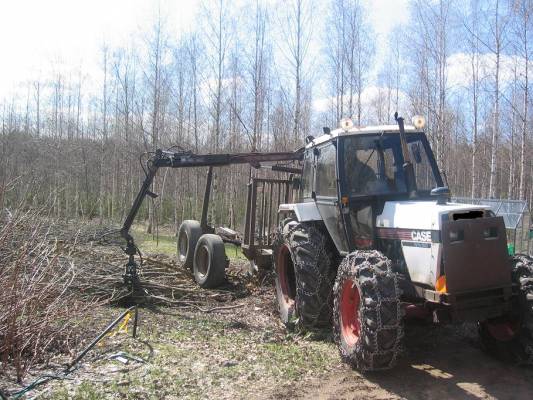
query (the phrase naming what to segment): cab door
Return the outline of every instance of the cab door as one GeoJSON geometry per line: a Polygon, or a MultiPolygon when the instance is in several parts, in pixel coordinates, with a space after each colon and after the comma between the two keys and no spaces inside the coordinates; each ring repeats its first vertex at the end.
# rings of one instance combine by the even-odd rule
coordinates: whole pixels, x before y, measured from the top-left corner
{"type": "Polygon", "coordinates": [[[315,163],[315,182],[313,196],[320,214],[329,233],[340,254],[346,254],[348,250],[343,220],[339,206],[338,185],[337,156],[337,141],[331,141],[314,149],[315,163]]]}

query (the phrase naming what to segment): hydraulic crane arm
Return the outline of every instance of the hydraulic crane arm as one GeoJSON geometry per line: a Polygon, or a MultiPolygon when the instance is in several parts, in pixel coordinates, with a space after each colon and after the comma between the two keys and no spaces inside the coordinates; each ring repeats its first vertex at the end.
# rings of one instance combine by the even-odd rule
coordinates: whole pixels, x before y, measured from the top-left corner
{"type": "MultiPolygon", "coordinates": [[[[201,155],[190,152],[177,152],[158,150],[153,155],[146,163],[146,176],[120,231],[121,236],[126,240],[126,246],[123,250],[128,255],[129,259],[125,270],[124,279],[127,284],[134,285],[138,283],[137,266],[134,257],[138,250],[129,231],[135,219],[144,199],[147,195],[153,198],[158,196],[149,190],[151,186],[159,168],[165,167],[174,168],[202,167],[209,166],[211,175],[211,168],[217,166],[226,166],[234,164],[249,164],[256,168],[260,167],[261,163],[268,162],[295,161],[303,159],[303,148],[293,152],[238,153],[220,154],[207,154],[201,155]]],[[[290,168],[279,167],[278,170],[288,172],[290,168]]]]}

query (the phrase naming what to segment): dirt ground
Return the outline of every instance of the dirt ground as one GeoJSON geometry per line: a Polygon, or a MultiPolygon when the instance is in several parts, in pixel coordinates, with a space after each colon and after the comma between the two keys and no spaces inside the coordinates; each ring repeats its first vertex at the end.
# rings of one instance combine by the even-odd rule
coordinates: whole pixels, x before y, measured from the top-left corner
{"type": "MultiPolygon", "coordinates": [[[[245,276],[246,263],[241,259],[232,259],[233,275],[224,290],[228,291],[227,301],[210,300],[211,292],[205,290],[206,306],[199,309],[157,305],[141,307],[138,339],[131,339],[131,322],[128,332],[109,337],[86,356],[77,369],[64,380],[52,381],[27,394],[27,398],[54,399],[197,399],[206,398],[229,399],[398,399],[533,399],[533,369],[504,364],[483,353],[477,338],[475,326],[469,325],[439,327],[431,325],[407,325],[405,341],[406,352],[394,370],[362,375],[341,362],[329,330],[311,336],[287,332],[279,321],[271,276],[260,281],[245,276]]],[[[88,340],[124,309],[116,306],[103,306],[94,310],[94,318],[88,331],[88,340]]],[[[41,374],[54,372],[69,359],[59,357],[48,366],[34,371],[25,380],[26,385],[41,374]]],[[[10,393],[21,388],[12,381],[3,379],[0,373],[0,389],[10,393]]]]}
{"type": "Polygon", "coordinates": [[[293,398],[342,399],[527,399],[533,398],[533,370],[502,363],[483,353],[476,339],[472,337],[471,328],[467,333],[460,327],[425,328],[419,327],[411,328],[406,341],[407,351],[397,367],[390,371],[362,375],[346,367],[339,367],[312,383],[300,392],[296,390],[292,392],[280,393],[280,397],[293,398]]]}

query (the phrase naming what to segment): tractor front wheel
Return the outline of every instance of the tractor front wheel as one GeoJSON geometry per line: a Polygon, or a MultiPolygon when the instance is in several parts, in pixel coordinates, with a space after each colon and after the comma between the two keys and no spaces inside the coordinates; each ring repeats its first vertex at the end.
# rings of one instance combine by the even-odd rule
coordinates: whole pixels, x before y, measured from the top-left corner
{"type": "Polygon", "coordinates": [[[346,256],[340,265],[334,287],[334,306],[333,311],[334,339],[338,346],[342,359],[361,371],[372,371],[392,368],[395,364],[401,351],[401,342],[403,335],[403,327],[400,303],[400,290],[398,286],[398,277],[392,270],[390,260],[379,252],[374,250],[368,251],[356,251],[346,256]]]}

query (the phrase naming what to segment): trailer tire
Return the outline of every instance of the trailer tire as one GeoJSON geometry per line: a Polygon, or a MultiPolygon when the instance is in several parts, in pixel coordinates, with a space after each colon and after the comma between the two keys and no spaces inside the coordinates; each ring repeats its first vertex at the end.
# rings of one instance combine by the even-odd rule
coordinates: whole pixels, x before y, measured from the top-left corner
{"type": "Polygon", "coordinates": [[[278,231],[274,246],[273,259],[275,274],[276,293],[281,320],[289,328],[297,327],[302,330],[307,330],[327,326],[331,324],[332,298],[332,289],[336,272],[335,266],[336,256],[333,252],[329,238],[317,227],[311,224],[297,223],[285,224],[282,231],[278,231]]]}
{"type": "Polygon", "coordinates": [[[513,308],[519,312],[509,315],[484,321],[479,324],[479,334],[483,348],[490,354],[502,360],[524,365],[533,365],[533,257],[519,254],[512,257],[511,261],[513,282],[519,286],[518,298],[513,308]]]}
{"type": "Polygon", "coordinates": [[[225,280],[225,270],[228,262],[225,253],[225,248],[224,243],[218,235],[212,234],[204,234],[198,240],[194,254],[194,264],[193,268],[194,278],[201,288],[215,288],[221,285],[225,280]]]}
{"type": "Polygon", "coordinates": [[[202,233],[201,224],[195,220],[184,220],[179,227],[177,238],[177,247],[178,259],[184,267],[193,270],[194,256],[196,245],[202,233]]]}
{"type": "Polygon", "coordinates": [[[370,250],[368,251],[355,251],[344,258],[339,267],[334,287],[333,327],[334,339],[344,362],[361,371],[371,371],[389,369],[393,367],[402,351],[403,325],[403,317],[400,300],[401,291],[398,284],[398,275],[392,271],[392,265],[390,260],[378,251],[370,250]]]}

